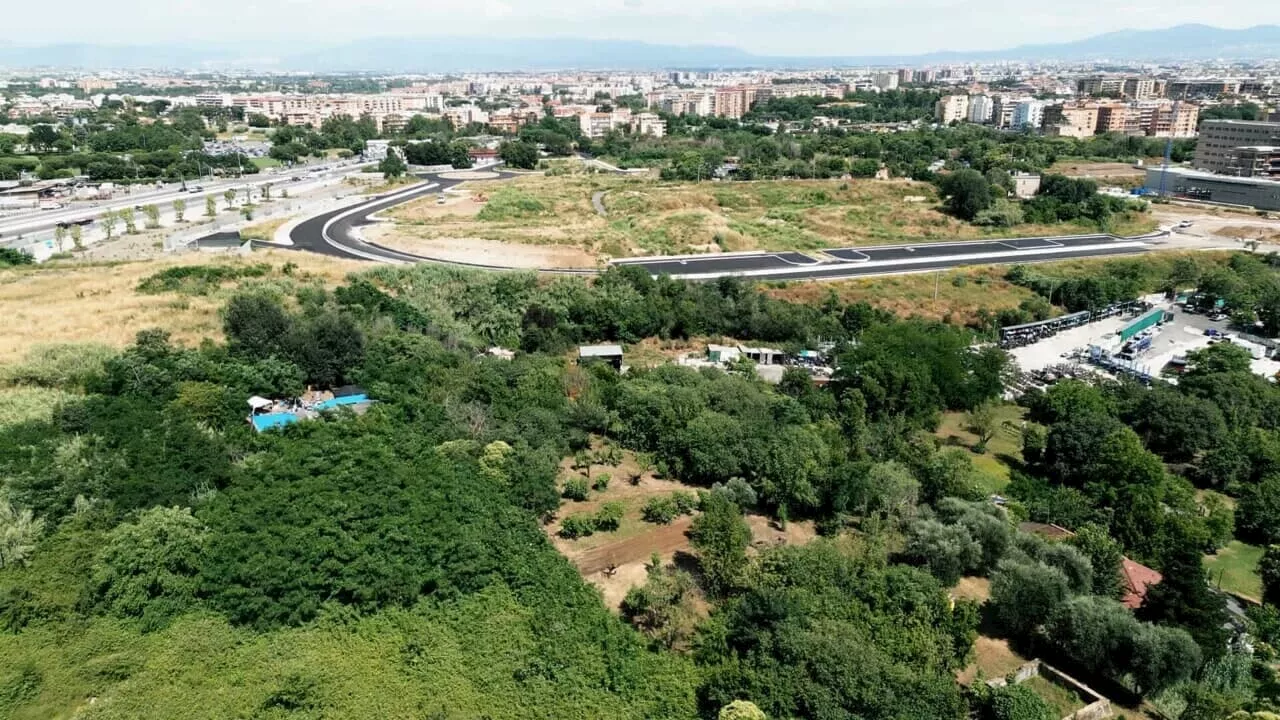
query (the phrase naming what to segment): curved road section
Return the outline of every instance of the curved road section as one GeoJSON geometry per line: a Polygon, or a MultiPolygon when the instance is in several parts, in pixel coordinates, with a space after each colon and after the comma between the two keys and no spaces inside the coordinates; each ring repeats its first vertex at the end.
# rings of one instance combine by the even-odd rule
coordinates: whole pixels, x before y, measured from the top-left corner
{"type": "MultiPolygon", "coordinates": [[[[677,279],[708,280],[730,275],[779,280],[833,279],[932,271],[972,265],[1017,264],[1076,258],[1139,254],[1153,248],[1150,242],[1168,233],[1157,233],[1137,238],[1121,238],[1109,235],[1092,235],[838,248],[812,254],[793,252],[753,252],[706,255],[634,258],[612,261],[611,266],[640,266],[654,276],[668,275],[677,279]]],[[[295,248],[340,257],[399,264],[431,262],[491,270],[509,270],[502,266],[461,263],[403,252],[363,240],[358,229],[376,222],[372,215],[427,195],[443,192],[466,180],[445,178],[440,173],[425,174],[420,184],[304,220],[288,234],[295,248]]],[[[596,274],[593,268],[568,269],[551,267],[541,272],[564,274],[596,274]]]]}

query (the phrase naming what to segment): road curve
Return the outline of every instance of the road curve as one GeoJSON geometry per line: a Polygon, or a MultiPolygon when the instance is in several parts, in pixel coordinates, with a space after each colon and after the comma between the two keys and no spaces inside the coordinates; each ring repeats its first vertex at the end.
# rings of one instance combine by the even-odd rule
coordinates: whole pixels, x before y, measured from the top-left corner
{"type": "MultiPolygon", "coordinates": [[[[634,258],[612,261],[612,266],[640,265],[655,277],[663,275],[692,280],[706,280],[730,275],[772,280],[821,280],[933,271],[971,265],[1036,263],[1062,259],[1139,254],[1153,248],[1150,242],[1168,233],[1156,233],[1138,238],[1120,238],[1109,235],[1019,238],[960,242],[925,243],[831,249],[812,254],[796,252],[756,252],[658,258],[634,258]]],[[[451,173],[428,173],[419,176],[423,181],[407,188],[324,213],[298,223],[289,234],[294,248],[333,256],[396,264],[429,263],[447,264],[486,270],[512,270],[505,266],[460,262],[403,252],[361,239],[359,228],[376,222],[371,216],[395,206],[450,189],[465,180],[445,177],[451,173]]],[[[546,268],[538,271],[551,274],[590,275],[598,273],[597,268],[546,268]]],[[[500,172],[500,178],[513,177],[512,173],[500,172]]]]}

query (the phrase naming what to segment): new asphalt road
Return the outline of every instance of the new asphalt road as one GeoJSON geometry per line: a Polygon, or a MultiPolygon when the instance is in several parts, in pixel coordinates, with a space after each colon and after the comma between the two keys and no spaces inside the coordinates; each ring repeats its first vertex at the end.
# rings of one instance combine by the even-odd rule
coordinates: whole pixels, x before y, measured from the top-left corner
{"type": "MultiPolygon", "coordinates": [[[[616,260],[613,265],[637,265],[652,274],[699,280],[737,275],[776,280],[829,279],[938,270],[968,265],[1028,263],[1073,258],[1135,254],[1150,250],[1149,238],[1129,239],[1107,235],[1061,236],[963,242],[926,243],[832,249],[813,255],[797,252],[767,252],[616,260]]],[[[446,262],[438,259],[402,252],[362,240],[357,228],[377,222],[370,217],[384,210],[428,195],[442,192],[464,181],[433,174],[422,175],[420,184],[310,218],[297,225],[289,235],[296,249],[343,257],[391,263],[446,262]]],[[[549,269],[545,272],[568,274],[593,274],[595,269],[549,269]]],[[[498,266],[454,263],[484,269],[505,269],[498,266]]]]}

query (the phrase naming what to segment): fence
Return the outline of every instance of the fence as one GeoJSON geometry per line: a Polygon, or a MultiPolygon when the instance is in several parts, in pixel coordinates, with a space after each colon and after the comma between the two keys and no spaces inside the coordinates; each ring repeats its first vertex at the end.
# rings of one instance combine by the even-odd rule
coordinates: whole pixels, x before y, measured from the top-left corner
{"type": "Polygon", "coordinates": [[[1086,685],[1056,668],[1036,659],[1024,664],[1008,676],[987,681],[989,687],[1005,687],[1011,684],[1016,685],[1038,676],[1065,687],[1087,703],[1086,706],[1062,718],[1062,720],[1101,720],[1112,716],[1112,707],[1109,699],[1103,696],[1086,685]]]}

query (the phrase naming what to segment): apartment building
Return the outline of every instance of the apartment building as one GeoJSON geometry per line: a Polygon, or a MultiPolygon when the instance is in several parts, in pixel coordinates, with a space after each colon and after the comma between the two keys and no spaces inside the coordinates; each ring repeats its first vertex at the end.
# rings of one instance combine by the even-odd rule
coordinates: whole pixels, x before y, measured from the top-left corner
{"type": "Polygon", "coordinates": [[[1045,103],[1035,100],[1024,100],[1015,104],[1011,127],[1020,130],[1035,130],[1040,128],[1043,122],[1045,103]]]}
{"type": "Polygon", "coordinates": [[[1239,175],[1247,169],[1252,170],[1253,160],[1241,160],[1240,148],[1259,148],[1280,146],[1280,123],[1230,120],[1207,120],[1200,129],[1200,136],[1193,162],[1194,167],[1222,174],[1239,175]]]}
{"type": "Polygon", "coordinates": [[[935,105],[935,119],[940,123],[946,125],[955,122],[964,122],[968,117],[970,98],[966,95],[948,95],[941,98],[935,105]]]}
{"type": "Polygon", "coordinates": [[[1149,119],[1145,107],[1142,112],[1142,120],[1146,135],[1154,137],[1179,138],[1189,138],[1198,137],[1199,107],[1192,103],[1178,103],[1160,102],[1151,106],[1149,119]]]}
{"type": "Polygon", "coordinates": [[[1126,78],[1123,82],[1122,93],[1125,97],[1135,100],[1146,100],[1159,97],[1157,93],[1157,82],[1155,78],[1149,78],[1142,77],[1138,78],[1126,78]]]}
{"type": "Polygon", "coordinates": [[[993,105],[992,122],[995,127],[1001,129],[1008,129],[1014,127],[1014,118],[1016,109],[1019,103],[1025,101],[1026,98],[1013,97],[1007,96],[996,96],[993,100],[993,105]]]}
{"type": "Polygon", "coordinates": [[[719,117],[734,119],[739,119],[746,113],[749,108],[747,104],[746,89],[741,87],[717,88],[714,93],[714,114],[719,117]]]}
{"type": "Polygon", "coordinates": [[[1043,118],[1043,126],[1046,134],[1061,137],[1086,138],[1094,136],[1098,123],[1098,105],[1088,103],[1071,104],[1045,107],[1043,118]]]}
{"type": "Polygon", "coordinates": [[[899,79],[897,73],[887,72],[877,73],[872,75],[872,82],[877,89],[881,91],[897,89],[899,86],[899,79]]]}
{"type": "Polygon", "coordinates": [[[1123,93],[1126,81],[1123,76],[1112,76],[1095,75],[1077,79],[1076,88],[1077,93],[1081,95],[1097,96],[1104,95],[1119,95],[1123,93]]]}
{"type": "Polygon", "coordinates": [[[972,123],[982,124],[991,123],[994,111],[994,103],[992,97],[985,95],[973,95],[969,97],[968,121],[972,123]]]}
{"type": "Polygon", "coordinates": [[[584,136],[593,139],[603,138],[611,131],[625,127],[629,127],[632,121],[632,112],[628,109],[619,109],[612,112],[594,112],[584,113],[578,116],[581,131],[584,136]]]}
{"type": "Polygon", "coordinates": [[[1130,105],[1121,103],[1109,103],[1098,106],[1098,116],[1096,128],[1096,132],[1100,134],[1110,133],[1135,134],[1140,133],[1139,115],[1130,105]]]}
{"type": "Polygon", "coordinates": [[[666,122],[661,117],[654,113],[638,113],[633,116],[630,125],[631,130],[634,134],[643,135],[647,135],[660,138],[665,136],[667,129],[666,122]]]}

